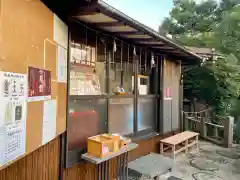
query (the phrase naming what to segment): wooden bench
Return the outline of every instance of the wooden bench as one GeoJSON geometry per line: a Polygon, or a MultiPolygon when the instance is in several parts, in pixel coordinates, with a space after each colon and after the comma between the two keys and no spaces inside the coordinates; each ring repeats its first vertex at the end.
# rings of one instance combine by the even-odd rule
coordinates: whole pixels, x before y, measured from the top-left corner
{"type": "Polygon", "coordinates": [[[196,145],[198,151],[198,139],[199,133],[198,133],[187,131],[180,133],[170,137],[160,140],[160,153],[163,155],[170,151],[170,153],[173,159],[175,159],[175,155],[183,151],[188,152],[188,149],[193,146],[196,145]]]}

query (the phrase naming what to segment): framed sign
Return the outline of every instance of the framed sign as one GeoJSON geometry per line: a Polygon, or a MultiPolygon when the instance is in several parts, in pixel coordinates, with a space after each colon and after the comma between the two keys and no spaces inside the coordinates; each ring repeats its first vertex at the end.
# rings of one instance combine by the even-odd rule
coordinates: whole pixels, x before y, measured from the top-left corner
{"type": "Polygon", "coordinates": [[[36,68],[32,67],[29,67],[28,70],[28,101],[38,101],[51,99],[51,72],[47,70],[43,69],[36,68]]]}

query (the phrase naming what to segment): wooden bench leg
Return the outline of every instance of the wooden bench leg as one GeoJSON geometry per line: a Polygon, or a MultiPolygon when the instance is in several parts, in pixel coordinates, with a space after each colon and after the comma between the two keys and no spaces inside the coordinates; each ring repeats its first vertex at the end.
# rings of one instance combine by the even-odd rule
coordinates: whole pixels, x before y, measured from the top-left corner
{"type": "Polygon", "coordinates": [[[188,151],[188,140],[186,140],[185,143],[185,153],[189,152],[188,151]]]}
{"type": "Polygon", "coordinates": [[[164,150],[164,145],[161,141],[160,144],[160,154],[162,154],[163,156],[164,150]]]}
{"type": "Polygon", "coordinates": [[[175,159],[175,145],[174,145],[170,148],[172,148],[172,157],[174,161],[175,159]]]}

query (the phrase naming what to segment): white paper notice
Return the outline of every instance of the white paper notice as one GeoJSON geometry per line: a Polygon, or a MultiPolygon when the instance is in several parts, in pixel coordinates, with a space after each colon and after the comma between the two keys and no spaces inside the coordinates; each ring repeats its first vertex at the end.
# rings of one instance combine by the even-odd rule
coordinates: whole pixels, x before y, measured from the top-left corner
{"type": "Polygon", "coordinates": [[[53,22],[54,27],[53,30],[54,40],[59,44],[65,48],[69,47],[68,46],[68,27],[55,13],[54,15],[54,24],[53,22]]]}
{"type": "Polygon", "coordinates": [[[0,101],[1,105],[0,116],[0,166],[2,166],[21,156],[25,154],[26,148],[26,114],[27,108],[26,104],[27,96],[27,75],[8,72],[0,72],[0,101]]]}
{"type": "Polygon", "coordinates": [[[67,49],[66,51],[63,47],[59,46],[58,47],[58,66],[57,70],[58,68],[58,73],[57,78],[58,76],[58,82],[62,82],[67,83],[67,49]]]}
{"type": "Polygon", "coordinates": [[[43,122],[43,126],[42,143],[43,145],[47,143],[53,139],[55,138],[56,134],[56,113],[57,109],[56,100],[51,100],[47,101],[44,101],[44,109],[43,122]]]}

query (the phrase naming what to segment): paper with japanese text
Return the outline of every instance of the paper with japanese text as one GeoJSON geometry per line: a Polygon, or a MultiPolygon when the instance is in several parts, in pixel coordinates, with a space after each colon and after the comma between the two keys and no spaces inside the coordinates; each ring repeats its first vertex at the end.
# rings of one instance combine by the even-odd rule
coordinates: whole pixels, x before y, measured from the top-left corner
{"type": "Polygon", "coordinates": [[[28,82],[26,74],[21,74],[9,72],[4,72],[0,71],[0,101],[1,105],[0,118],[0,167],[7,164],[12,161],[21,156],[25,154],[26,148],[26,125],[27,103],[27,97],[28,87],[27,82],[28,82]]]}

